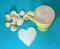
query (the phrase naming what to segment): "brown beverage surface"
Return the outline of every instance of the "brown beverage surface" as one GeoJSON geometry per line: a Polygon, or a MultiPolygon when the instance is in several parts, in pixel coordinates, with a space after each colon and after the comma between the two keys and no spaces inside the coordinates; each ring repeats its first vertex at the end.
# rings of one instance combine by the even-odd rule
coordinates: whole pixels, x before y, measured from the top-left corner
{"type": "Polygon", "coordinates": [[[35,12],[35,17],[37,20],[38,21],[42,23],[47,23],[52,22],[55,16],[55,14],[52,8],[48,6],[40,6],[42,7],[38,7],[35,12]]]}

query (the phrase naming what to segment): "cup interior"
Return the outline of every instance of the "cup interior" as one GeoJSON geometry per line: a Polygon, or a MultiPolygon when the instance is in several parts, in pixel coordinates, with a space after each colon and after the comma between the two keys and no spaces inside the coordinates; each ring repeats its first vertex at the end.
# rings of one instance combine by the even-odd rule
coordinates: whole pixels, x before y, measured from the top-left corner
{"type": "Polygon", "coordinates": [[[51,7],[44,5],[42,6],[36,8],[38,9],[36,9],[34,14],[35,16],[35,18],[38,22],[43,23],[49,23],[53,21],[55,17],[55,13],[53,9],[51,7]]]}

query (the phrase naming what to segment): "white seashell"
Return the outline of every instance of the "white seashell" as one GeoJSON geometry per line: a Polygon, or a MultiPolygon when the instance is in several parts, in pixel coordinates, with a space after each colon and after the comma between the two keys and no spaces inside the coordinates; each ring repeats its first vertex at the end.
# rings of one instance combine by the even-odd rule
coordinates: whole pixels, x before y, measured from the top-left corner
{"type": "Polygon", "coordinates": [[[19,16],[24,16],[25,15],[25,11],[23,10],[21,10],[19,14],[21,15],[19,16]]]}
{"type": "Polygon", "coordinates": [[[8,27],[10,27],[10,22],[6,22],[5,26],[8,27]]]}
{"type": "Polygon", "coordinates": [[[11,22],[11,25],[16,25],[16,22],[11,22]]]}
{"type": "Polygon", "coordinates": [[[16,22],[19,17],[20,19],[20,15],[18,14],[14,11],[12,11],[11,14],[12,21],[16,22]]]}
{"type": "Polygon", "coordinates": [[[15,13],[17,12],[13,10],[10,14],[11,17],[16,17],[14,16],[19,17],[21,16],[17,13],[15,13]]]}
{"type": "Polygon", "coordinates": [[[22,25],[24,21],[22,18],[18,18],[17,21],[17,26],[22,25]]]}
{"type": "Polygon", "coordinates": [[[14,10],[12,11],[11,11],[10,15],[12,16],[16,14],[17,14],[15,10],[14,10]]]}
{"type": "Polygon", "coordinates": [[[13,15],[12,20],[13,22],[17,22],[17,19],[20,17],[14,16],[13,15]]]}
{"type": "Polygon", "coordinates": [[[27,15],[24,15],[23,18],[24,20],[28,20],[28,19],[27,15]]]}
{"type": "Polygon", "coordinates": [[[10,29],[12,31],[16,31],[17,29],[17,27],[13,25],[12,25],[10,29]]]}
{"type": "Polygon", "coordinates": [[[16,19],[16,17],[12,17],[12,21],[14,22],[18,21],[16,19]]]}
{"type": "Polygon", "coordinates": [[[9,14],[6,14],[5,17],[6,21],[11,21],[11,18],[9,14]]]}
{"type": "Polygon", "coordinates": [[[19,17],[21,16],[17,13],[16,16],[19,17]]]}

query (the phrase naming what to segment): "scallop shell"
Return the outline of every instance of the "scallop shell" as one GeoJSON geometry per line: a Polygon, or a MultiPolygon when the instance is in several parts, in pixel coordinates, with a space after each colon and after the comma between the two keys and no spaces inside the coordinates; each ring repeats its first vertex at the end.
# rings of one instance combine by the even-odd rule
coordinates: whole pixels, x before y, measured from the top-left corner
{"type": "Polygon", "coordinates": [[[14,16],[13,15],[12,20],[13,22],[17,22],[17,19],[20,17],[14,16]]]}
{"type": "Polygon", "coordinates": [[[10,29],[12,31],[16,31],[17,29],[17,27],[13,25],[12,25],[10,29]]]}
{"type": "Polygon", "coordinates": [[[25,15],[25,11],[23,10],[21,10],[19,14],[21,15],[19,16],[24,16],[25,15]]]}
{"type": "Polygon", "coordinates": [[[16,14],[17,14],[15,10],[12,10],[10,14],[12,16],[16,14]]]}
{"type": "Polygon", "coordinates": [[[11,22],[11,25],[16,25],[16,22],[11,22]]]}
{"type": "Polygon", "coordinates": [[[19,26],[23,24],[24,20],[22,18],[18,18],[17,21],[17,26],[19,26]]]}
{"type": "Polygon", "coordinates": [[[5,17],[6,21],[11,21],[11,18],[9,14],[6,14],[5,17]]]}
{"type": "Polygon", "coordinates": [[[24,20],[28,20],[28,19],[27,15],[24,15],[23,18],[24,20]]]}
{"type": "Polygon", "coordinates": [[[10,27],[10,22],[6,22],[5,26],[8,27],[10,27]]]}

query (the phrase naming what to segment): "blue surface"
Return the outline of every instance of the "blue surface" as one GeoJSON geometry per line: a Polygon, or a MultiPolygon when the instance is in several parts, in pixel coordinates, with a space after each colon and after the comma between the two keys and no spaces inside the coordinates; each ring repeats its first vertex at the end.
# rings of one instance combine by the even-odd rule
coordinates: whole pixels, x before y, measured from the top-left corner
{"type": "Polygon", "coordinates": [[[58,0],[0,0],[0,49],[60,49],[60,1],[58,0]],[[18,12],[22,9],[24,9],[26,12],[30,10],[34,11],[38,6],[42,6],[40,5],[49,5],[50,6],[55,10],[56,16],[55,20],[51,26],[48,30],[49,31],[44,32],[40,32],[36,27],[36,26],[33,22],[29,20],[24,22],[25,23],[21,26],[17,28],[20,28],[15,32],[11,32],[10,29],[5,27],[5,21],[4,17],[5,13],[9,13],[10,11],[14,9],[15,10],[18,12]],[[18,34],[18,30],[21,28],[23,28],[27,29],[29,27],[32,26],[36,28],[37,34],[36,38],[35,39],[31,45],[30,47],[26,46],[22,41],[20,41],[17,34],[18,34]]]}

